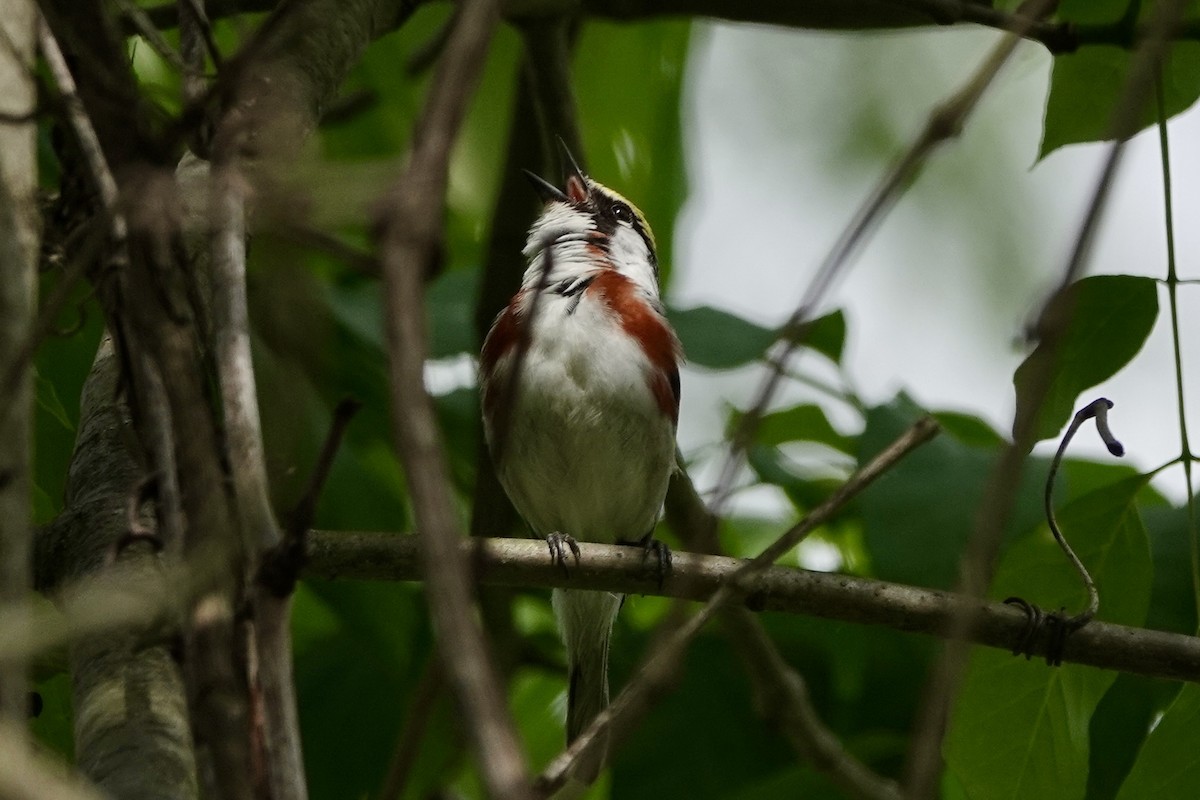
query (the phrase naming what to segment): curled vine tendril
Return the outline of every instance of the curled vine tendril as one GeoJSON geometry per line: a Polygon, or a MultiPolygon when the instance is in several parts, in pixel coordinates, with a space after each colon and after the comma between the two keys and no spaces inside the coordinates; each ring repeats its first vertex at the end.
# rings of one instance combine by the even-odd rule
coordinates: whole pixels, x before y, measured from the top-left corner
{"type": "Polygon", "coordinates": [[[1048,525],[1055,539],[1080,576],[1088,594],[1088,606],[1075,616],[1067,617],[1064,609],[1048,613],[1018,597],[1009,597],[1003,602],[1021,607],[1027,617],[1026,626],[1013,649],[1013,654],[1024,654],[1028,660],[1032,654],[1032,645],[1043,629],[1047,630],[1046,662],[1053,666],[1061,665],[1062,651],[1067,637],[1093,619],[1099,608],[1099,595],[1092,576],[1066,540],[1058,524],[1054,510],[1053,495],[1055,480],[1069,444],[1080,427],[1090,419],[1094,419],[1098,433],[1110,453],[1117,457],[1124,456],[1124,446],[1114,437],[1108,424],[1108,411],[1115,405],[1106,398],[1098,398],[1077,412],[1068,427],[1056,452],[1046,479],[1044,498],[1044,509],[1048,525]]]}

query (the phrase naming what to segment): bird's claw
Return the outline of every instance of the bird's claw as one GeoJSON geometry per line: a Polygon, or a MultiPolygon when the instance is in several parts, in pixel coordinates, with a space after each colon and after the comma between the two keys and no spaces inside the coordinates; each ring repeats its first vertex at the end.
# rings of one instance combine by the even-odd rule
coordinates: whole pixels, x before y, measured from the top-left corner
{"type": "Polygon", "coordinates": [[[1034,651],[1034,645],[1045,632],[1046,641],[1045,650],[1045,661],[1050,666],[1060,666],[1067,638],[1090,621],[1091,614],[1086,613],[1071,617],[1067,617],[1065,607],[1053,612],[1047,612],[1019,597],[1009,597],[1004,600],[1004,604],[1017,606],[1026,614],[1026,622],[1012,650],[1013,655],[1024,655],[1027,661],[1031,659],[1034,651]]]}
{"type": "Polygon", "coordinates": [[[553,532],[547,535],[546,540],[552,563],[560,565],[565,573],[569,575],[569,568],[567,562],[567,551],[573,556],[576,566],[580,560],[580,549],[575,539],[569,535],[558,532],[553,532]]]}
{"type": "Polygon", "coordinates": [[[655,569],[657,580],[658,590],[662,590],[667,576],[673,571],[673,556],[669,547],[662,541],[654,538],[651,534],[647,534],[639,540],[631,541],[619,541],[618,544],[629,546],[636,546],[643,549],[643,562],[651,552],[655,555],[656,563],[655,569]]]}

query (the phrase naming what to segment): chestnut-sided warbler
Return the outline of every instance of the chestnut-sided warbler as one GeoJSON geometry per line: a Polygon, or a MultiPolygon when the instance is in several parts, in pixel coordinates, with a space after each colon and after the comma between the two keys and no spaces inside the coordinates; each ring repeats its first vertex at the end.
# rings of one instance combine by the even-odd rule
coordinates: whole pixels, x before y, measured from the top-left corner
{"type": "MultiPolygon", "coordinates": [[[[546,205],[531,229],[523,251],[529,262],[519,291],[494,322],[483,345],[480,368],[485,433],[500,481],[517,509],[536,534],[546,537],[553,557],[566,565],[564,546],[578,559],[576,540],[610,543],[639,543],[657,550],[660,571],[669,567],[669,553],[650,536],[660,513],[674,461],[682,350],[660,302],[654,237],[643,215],[624,198],[584,174],[566,152],[569,167],[563,190],[527,172],[546,205]]],[[[607,592],[555,589],[552,602],[566,650],[568,670],[567,741],[572,741],[609,703],[607,667],[610,635],[623,596],[607,592]]]]}

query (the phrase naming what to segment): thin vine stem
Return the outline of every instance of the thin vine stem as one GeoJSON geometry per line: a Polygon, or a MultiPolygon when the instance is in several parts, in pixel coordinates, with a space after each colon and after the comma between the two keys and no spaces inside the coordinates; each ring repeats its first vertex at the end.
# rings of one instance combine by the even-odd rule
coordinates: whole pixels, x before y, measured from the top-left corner
{"type": "Polygon", "coordinates": [[[1177,296],[1179,280],[1177,275],[1169,146],[1161,68],[1155,78],[1157,120],[1163,180],[1165,226],[1167,250],[1167,276],[1166,281],[1169,303],[1173,348],[1177,404],[1181,442],[1180,461],[1183,467],[1187,487],[1186,508],[1190,548],[1193,596],[1197,614],[1197,624],[1200,625],[1200,532],[1197,525],[1192,473],[1193,457],[1189,442],[1184,392],[1180,329],[1177,296]]]}

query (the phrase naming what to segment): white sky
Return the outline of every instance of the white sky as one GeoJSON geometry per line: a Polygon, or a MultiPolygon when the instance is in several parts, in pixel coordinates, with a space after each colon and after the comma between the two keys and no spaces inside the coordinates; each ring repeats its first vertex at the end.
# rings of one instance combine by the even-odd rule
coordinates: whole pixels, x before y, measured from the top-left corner
{"type": "MultiPolygon", "coordinates": [[[[879,135],[897,152],[914,138],[932,109],[971,74],[997,36],[987,30],[941,30],[861,36],[800,33],[760,27],[708,23],[695,29],[683,123],[692,194],[676,228],[672,302],[685,307],[707,303],[773,325],[793,309],[815,268],[885,167],[886,159],[857,156],[851,132],[865,118],[878,120],[879,135]],[[865,87],[848,93],[846,78],[863,77],[865,87]]],[[[884,401],[903,388],[928,408],[971,411],[1006,432],[1014,408],[1011,374],[1025,353],[1013,343],[1062,269],[1096,179],[1103,147],[1085,144],[1066,148],[1035,164],[1051,59],[1039,46],[1025,43],[989,92],[960,140],[945,144],[832,293],[827,306],[847,309],[849,333],[846,362],[857,389],[870,402],[884,401]]],[[[1167,306],[1163,290],[1159,324],[1143,352],[1117,378],[1086,393],[1085,401],[1104,394],[1117,404],[1109,419],[1135,465],[1148,470],[1180,452],[1167,306]]],[[[1165,276],[1166,264],[1157,133],[1150,129],[1130,145],[1088,272],[1165,276]]],[[[1190,223],[1200,205],[1200,116],[1193,110],[1170,123],[1178,263],[1181,278],[1200,277],[1195,260],[1200,229],[1190,223]]],[[[723,428],[727,403],[745,404],[756,385],[752,369],[717,374],[687,370],[679,441],[687,453],[710,444],[723,428]]],[[[1191,408],[1200,400],[1200,369],[1188,367],[1199,327],[1200,285],[1180,288],[1186,393],[1191,408]]],[[[1071,452],[1109,458],[1094,435],[1082,434],[1071,452]]],[[[1185,486],[1178,466],[1156,483],[1178,500],[1185,486]]],[[[775,504],[761,493],[752,504],[767,510],[775,504]]],[[[1200,438],[1200,416],[1192,415],[1193,438],[1200,438]]],[[[852,425],[853,416],[834,414],[834,421],[852,425]]]]}

